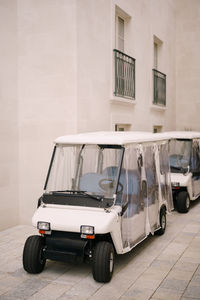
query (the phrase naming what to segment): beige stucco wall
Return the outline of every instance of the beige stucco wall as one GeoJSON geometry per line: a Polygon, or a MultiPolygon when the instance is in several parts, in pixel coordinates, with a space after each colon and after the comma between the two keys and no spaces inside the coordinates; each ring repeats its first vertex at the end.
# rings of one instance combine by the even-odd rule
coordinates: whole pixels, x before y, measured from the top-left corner
{"type": "Polygon", "coordinates": [[[90,1],[92,0],[87,0],[83,1],[77,1],[77,128],[78,132],[102,130],[110,130],[110,105],[109,101],[110,73],[110,62],[111,56],[110,41],[111,37],[110,33],[111,17],[111,8],[110,1],[106,0],[90,1]]]}
{"type": "Polygon", "coordinates": [[[193,130],[200,131],[200,117],[199,119],[200,111],[200,61],[199,57],[200,51],[200,0],[176,0],[177,9],[176,10],[176,103],[177,109],[176,126],[177,130],[193,130]]]}
{"type": "Polygon", "coordinates": [[[77,33],[76,26],[76,1],[66,1],[58,0],[54,1],[46,0],[41,1],[29,0],[18,0],[18,36],[19,50],[18,55],[19,119],[19,201],[20,223],[27,223],[31,221],[32,214],[36,208],[37,200],[42,194],[44,184],[53,147],[53,141],[57,136],[76,132],[77,128],[77,116],[76,112],[77,108],[76,98],[77,88],[77,48],[76,37],[77,33]]]}
{"type": "Polygon", "coordinates": [[[15,225],[19,222],[18,187],[18,106],[17,97],[18,93],[17,86],[17,4],[15,0],[1,0],[0,3],[0,229],[2,229],[15,225]]]}

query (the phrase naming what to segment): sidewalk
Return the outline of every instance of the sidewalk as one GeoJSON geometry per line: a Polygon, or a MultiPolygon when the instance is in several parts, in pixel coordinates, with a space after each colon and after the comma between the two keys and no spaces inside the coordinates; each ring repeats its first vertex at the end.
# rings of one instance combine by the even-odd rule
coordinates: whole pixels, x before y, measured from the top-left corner
{"type": "Polygon", "coordinates": [[[70,264],[48,261],[44,271],[38,275],[27,274],[23,269],[21,259],[24,243],[27,237],[33,234],[37,234],[37,231],[30,226],[17,226],[7,230],[0,232],[0,300],[16,300],[20,299],[37,300],[66,300],[70,299],[77,300],[83,300],[87,299],[98,300],[109,300],[114,299],[127,300],[142,299],[140,300],[152,299],[179,300],[177,299],[187,300],[200,299],[200,202],[198,199],[192,206],[188,214],[179,214],[175,211],[170,215],[167,216],[167,228],[165,234],[159,237],[155,236],[148,238],[130,253],[116,258],[114,275],[110,283],[106,284],[101,284],[94,281],[91,272],[91,266],[84,264],[75,266],[70,264]]]}

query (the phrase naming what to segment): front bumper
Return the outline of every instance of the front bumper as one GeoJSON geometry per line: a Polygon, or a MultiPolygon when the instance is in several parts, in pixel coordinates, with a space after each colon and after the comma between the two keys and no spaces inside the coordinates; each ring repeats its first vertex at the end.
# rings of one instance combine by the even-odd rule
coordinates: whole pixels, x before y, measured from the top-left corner
{"type": "Polygon", "coordinates": [[[80,238],[80,234],[76,234],[57,232],[53,231],[51,235],[49,236],[45,236],[45,246],[43,250],[43,255],[46,259],[57,260],[55,261],[73,262],[78,263],[83,261],[84,259],[85,253],[85,249],[88,242],[87,240],[83,240],[80,238]]]}

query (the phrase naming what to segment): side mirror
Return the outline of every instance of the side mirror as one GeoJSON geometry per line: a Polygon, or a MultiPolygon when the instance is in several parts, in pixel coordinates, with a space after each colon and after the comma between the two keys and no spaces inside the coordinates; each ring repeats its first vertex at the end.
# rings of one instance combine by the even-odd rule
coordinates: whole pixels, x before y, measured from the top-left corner
{"type": "Polygon", "coordinates": [[[188,167],[183,168],[183,174],[186,174],[190,172],[190,166],[186,166],[188,167]]]}
{"type": "Polygon", "coordinates": [[[146,180],[142,180],[142,194],[144,198],[147,198],[147,181],[146,180]]]}
{"type": "Polygon", "coordinates": [[[43,196],[42,196],[38,199],[37,208],[42,204],[43,200],[43,196]]]}

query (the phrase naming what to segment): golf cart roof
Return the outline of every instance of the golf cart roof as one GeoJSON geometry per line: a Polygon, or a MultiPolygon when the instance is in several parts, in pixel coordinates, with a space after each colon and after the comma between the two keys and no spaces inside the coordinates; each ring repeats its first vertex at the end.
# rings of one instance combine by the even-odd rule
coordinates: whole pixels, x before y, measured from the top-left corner
{"type": "Polygon", "coordinates": [[[131,131],[127,132],[111,132],[113,131],[100,132],[96,131],[98,132],[83,133],[58,137],[55,141],[56,144],[92,144],[113,145],[124,145],[132,143],[153,142],[165,140],[167,139],[166,137],[154,134],[150,132],[135,132],[131,131]]]}
{"type": "Polygon", "coordinates": [[[200,138],[200,132],[188,131],[173,131],[169,132],[166,132],[158,134],[168,139],[187,139],[200,138]]]}

